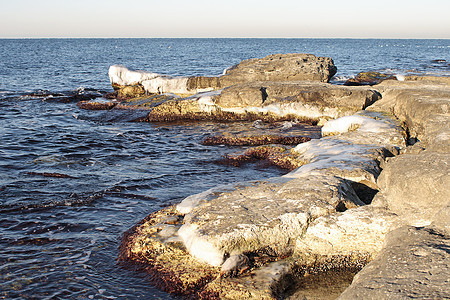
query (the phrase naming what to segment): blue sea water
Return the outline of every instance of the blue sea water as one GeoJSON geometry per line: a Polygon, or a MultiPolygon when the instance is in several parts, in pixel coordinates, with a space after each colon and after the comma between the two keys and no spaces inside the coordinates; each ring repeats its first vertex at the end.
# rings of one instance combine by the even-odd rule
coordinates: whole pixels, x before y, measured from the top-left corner
{"type": "Polygon", "coordinates": [[[398,74],[430,74],[450,77],[450,40],[303,39],[11,39],[2,39],[0,46],[0,298],[78,299],[171,299],[175,298],[152,287],[145,275],[122,268],[116,264],[117,249],[122,233],[153,211],[177,202],[189,195],[223,183],[279,176],[284,171],[258,164],[238,168],[217,163],[217,157],[240,149],[231,147],[204,146],[199,143],[205,137],[230,125],[214,123],[188,123],[158,124],[104,121],[94,112],[81,110],[73,103],[56,102],[35,94],[91,90],[111,91],[107,73],[109,65],[121,64],[131,68],[173,75],[220,75],[224,69],[245,59],[276,53],[310,53],[333,58],[338,70],[333,82],[339,83],[361,71],[374,70],[398,74]],[[45,177],[38,173],[68,174],[69,178],[45,177]]]}

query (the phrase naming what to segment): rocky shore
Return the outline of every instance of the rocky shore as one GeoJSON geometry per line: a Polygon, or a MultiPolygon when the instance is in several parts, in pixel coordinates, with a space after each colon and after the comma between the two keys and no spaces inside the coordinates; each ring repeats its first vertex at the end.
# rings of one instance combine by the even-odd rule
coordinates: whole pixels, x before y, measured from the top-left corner
{"type": "Polygon", "coordinates": [[[399,78],[384,78],[377,83],[357,85],[340,86],[327,83],[337,70],[332,60],[307,54],[281,54],[245,61],[229,69],[220,77],[173,77],[141,71],[131,71],[122,66],[111,66],[109,74],[115,93],[111,99],[81,101],[78,106],[88,109],[102,109],[111,116],[132,112],[130,119],[142,121],[206,120],[229,121],[247,120],[268,123],[294,124],[300,122],[322,126],[320,139],[303,139],[297,134],[270,131],[262,135],[215,137],[209,143],[247,143],[246,145],[299,144],[285,151],[273,151],[271,158],[292,171],[280,177],[218,186],[202,193],[189,196],[180,203],[153,213],[125,233],[120,247],[119,260],[121,264],[137,267],[151,275],[153,283],[165,291],[190,298],[211,299],[257,299],[302,298],[333,299],[450,298],[450,225],[449,126],[450,78],[406,76],[399,78]],[[324,289],[307,289],[311,282],[318,284],[331,276],[336,279],[324,289]],[[281,159],[277,153],[290,153],[281,159]],[[341,277],[348,280],[338,284],[341,277]]]}

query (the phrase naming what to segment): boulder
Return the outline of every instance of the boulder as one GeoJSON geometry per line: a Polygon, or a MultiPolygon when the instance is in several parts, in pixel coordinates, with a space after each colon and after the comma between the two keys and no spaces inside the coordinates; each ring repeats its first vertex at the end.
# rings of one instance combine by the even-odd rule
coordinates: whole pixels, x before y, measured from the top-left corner
{"type": "Polygon", "coordinates": [[[226,70],[225,75],[220,77],[220,82],[222,87],[230,86],[239,83],[265,81],[312,81],[327,82],[336,74],[337,70],[332,59],[327,57],[317,57],[311,54],[273,54],[266,57],[259,59],[258,58],[246,60],[226,70]]]}
{"type": "Polygon", "coordinates": [[[237,85],[217,91],[202,93],[189,97],[161,103],[150,112],[149,119],[154,121],[191,119],[198,120],[255,120],[259,119],[268,121],[299,120],[305,123],[314,124],[324,120],[352,114],[368,106],[378,100],[380,96],[377,92],[367,88],[335,86],[323,83],[315,83],[293,82],[286,83],[278,82],[266,82],[237,85]]]}
{"type": "Polygon", "coordinates": [[[395,213],[401,216],[405,224],[420,226],[430,225],[433,221],[435,215],[449,203],[450,199],[450,167],[448,164],[450,161],[450,153],[438,153],[427,150],[417,154],[405,154],[389,159],[379,177],[377,182],[390,210],[395,213]]]}
{"type": "MultiPolygon", "coordinates": [[[[345,181],[337,177],[324,175],[322,176],[306,176],[293,179],[276,178],[262,182],[249,182],[243,187],[237,186],[235,191],[224,193],[211,200],[200,199],[197,206],[192,207],[185,217],[184,222],[178,233],[186,246],[190,254],[207,263],[218,266],[222,264],[225,256],[253,252],[265,249],[277,257],[288,254],[291,249],[292,243],[307,227],[310,222],[317,217],[363,204],[345,181]]],[[[186,205],[182,202],[183,211],[186,212],[186,205]]]]}
{"type": "Polygon", "coordinates": [[[338,299],[342,300],[347,299],[446,299],[450,298],[449,280],[450,276],[450,261],[449,257],[450,237],[428,227],[420,228],[404,226],[388,233],[385,246],[376,258],[355,276],[352,284],[338,299]]]}

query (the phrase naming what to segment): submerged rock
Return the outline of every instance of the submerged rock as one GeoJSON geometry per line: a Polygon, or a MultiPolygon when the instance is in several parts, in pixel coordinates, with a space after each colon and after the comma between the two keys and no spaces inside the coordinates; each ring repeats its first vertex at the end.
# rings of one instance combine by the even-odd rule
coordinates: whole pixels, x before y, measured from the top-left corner
{"type": "Polygon", "coordinates": [[[397,80],[397,77],[393,75],[380,73],[379,72],[375,72],[371,71],[373,72],[362,72],[358,74],[355,78],[348,79],[343,85],[352,86],[371,85],[375,85],[381,83],[382,81],[389,80],[397,80]]]}
{"type": "Polygon", "coordinates": [[[239,137],[231,136],[214,136],[205,138],[202,142],[203,145],[222,145],[245,146],[252,146],[274,144],[291,145],[295,145],[312,140],[308,137],[298,136],[290,136],[268,135],[254,135],[252,136],[243,136],[239,137]]]}
{"type": "Polygon", "coordinates": [[[79,88],[74,90],[59,92],[57,93],[45,90],[41,90],[28,94],[21,96],[21,98],[38,98],[44,101],[49,102],[58,102],[67,103],[83,101],[87,101],[101,97],[105,92],[94,89],[84,88],[79,88]]]}
{"type": "Polygon", "coordinates": [[[286,148],[281,146],[260,146],[258,147],[252,147],[246,150],[245,150],[243,154],[231,154],[225,156],[223,160],[226,162],[236,166],[239,166],[247,162],[255,160],[263,160],[267,162],[271,165],[290,171],[299,167],[303,165],[304,161],[300,159],[300,155],[291,149],[286,148]]]}

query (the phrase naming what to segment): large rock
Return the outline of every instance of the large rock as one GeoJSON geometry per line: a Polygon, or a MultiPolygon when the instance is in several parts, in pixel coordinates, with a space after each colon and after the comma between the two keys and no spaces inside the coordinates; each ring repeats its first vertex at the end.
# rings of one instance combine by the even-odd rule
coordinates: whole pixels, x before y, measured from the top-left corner
{"type": "Polygon", "coordinates": [[[271,121],[282,120],[301,120],[308,123],[314,123],[352,114],[372,104],[380,98],[379,92],[363,87],[352,87],[334,86],[324,83],[284,82],[267,82],[237,85],[217,91],[206,93],[201,93],[187,98],[168,101],[160,104],[150,112],[149,119],[158,121],[165,120],[195,119],[200,120],[204,119],[221,120],[250,120],[263,119],[271,121]]]}
{"type": "Polygon", "coordinates": [[[240,188],[230,193],[224,193],[214,199],[202,203],[198,206],[193,208],[185,217],[184,224],[178,232],[190,254],[212,265],[222,265],[225,256],[253,252],[264,249],[278,256],[286,255],[289,251],[292,243],[307,227],[311,221],[320,216],[358,206],[363,204],[345,181],[337,177],[325,176],[306,176],[293,179],[275,179],[263,182],[256,182],[246,187],[240,188]]]}
{"type": "Polygon", "coordinates": [[[232,110],[237,112],[248,111],[263,111],[272,112],[279,115],[289,115],[302,116],[316,119],[321,117],[336,118],[344,115],[348,115],[365,108],[379,99],[380,95],[375,91],[365,88],[352,88],[321,83],[289,82],[256,82],[254,83],[235,85],[223,90],[214,102],[223,109],[232,110]]]}
{"type": "Polygon", "coordinates": [[[417,226],[422,226],[431,224],[437,212],[438,212],[450,202],[450,153],[438,153],[427,150],[417,154],[406,154],[392,158],[388,162],[385,166],[383,171],[378,179],[378,184],[385,199],[390,210],[398,214],[404,219],[404,223],[417,226]]]}
{"type": "Polygon", "coordinates": [[[450,299],[450,261],[449,257],[450,237],[439,232],[430,227],[420,228],[406,226],[392,231],[387,235],[386,244],[380,254],[359,273],[355,276],[352,285],[337,299],[450,299]]]}
{"type": "Polygon", "coordinates": [[[230,68],[226,71],[225,75],[217,77],[194,76],[188,77],[174,77],[150,72],[129,70],[125,67],[120,65],[114,65],[109,68],[109,77],[112,85],[124,98],[133,96],[129,94],[134,90],[139,93],[135,96],[141,95],[142,90],[150,94],[177,93],[175,94],[190,95],[202,92],[215,90],[236,84],[258,81],[311,81],[328,82],[331,77],[336,73],[336,68],[332,59],[324,57],[317,57],[311,54],[277,54],[258,59],[251,59],[243,61],[237,65],[230,68]],[[127,86],[134,86],[126,91],[121,90],[127,86]]]}
{"type": "Polygon", "coordinates": [[[262,81],[313,81],[328,82],[335,74],[337,70],[332,59],[327,57],[317,57],[311,54],[275,54],[259,59],[253,59],[245,60],[237,65],[230,68],[225,72],[225,75],[220,77],[221,86],[224,87],[240,83],[262,81]]]}

